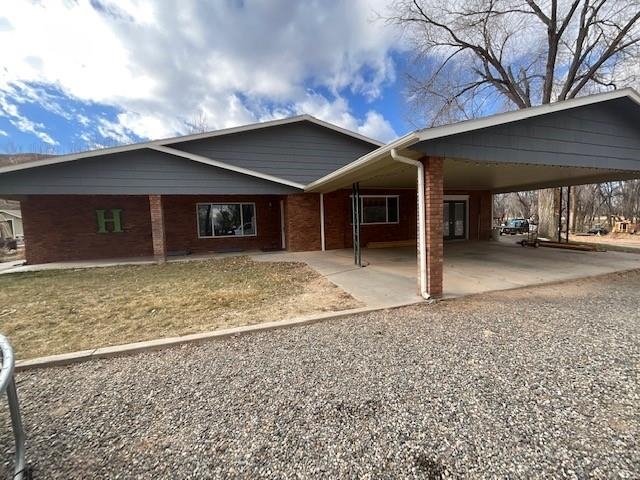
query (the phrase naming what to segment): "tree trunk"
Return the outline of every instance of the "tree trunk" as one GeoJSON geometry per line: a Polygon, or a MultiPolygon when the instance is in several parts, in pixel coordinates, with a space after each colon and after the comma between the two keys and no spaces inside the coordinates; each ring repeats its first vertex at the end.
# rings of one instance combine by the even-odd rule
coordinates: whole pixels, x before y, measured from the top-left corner
{"type": "Polygon", "coordinates": [[[558,207],[558,197],[557,189],[552,188],[538,191],[538,231],[540,236],[552,240],[557,240],[559,216],[558,207]]]}

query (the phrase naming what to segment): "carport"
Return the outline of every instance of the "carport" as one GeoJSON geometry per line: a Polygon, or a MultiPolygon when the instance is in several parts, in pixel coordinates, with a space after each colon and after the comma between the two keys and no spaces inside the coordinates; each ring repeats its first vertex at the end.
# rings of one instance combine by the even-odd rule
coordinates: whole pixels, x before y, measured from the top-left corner
{"type": "MultiPolygon", "coordinates": [[[[421,296],[438,298],[443,295],[444,236],[460,233],[459,238],[470,239],[470,229],[477,240],[489,240],[492,216],[491,194],[640,178],[640,96],[631,88],[566,101],[413,132],[308,185],[305,191],[325,194],[349,187],[353,188],[353,198],[357,198],[360,189],[415,189],[417,200],[417,229],[418,285],[421,296]],[[466,202],[466,207],[458,209],[456,203],[466,202]],[[457,231],[464,221],[464,229],[457,231]],[[473,216],[469,213],[475,204],[473,216]]],[[[354,206],[353,237],[357,263],[360,249],[358,209],[356,200],[354,206]]],[[[523,249],[518,255],[534,255],[523,249]]],[[[492,274],[488,272],[486,281],[490,283],[492,274]]]]}

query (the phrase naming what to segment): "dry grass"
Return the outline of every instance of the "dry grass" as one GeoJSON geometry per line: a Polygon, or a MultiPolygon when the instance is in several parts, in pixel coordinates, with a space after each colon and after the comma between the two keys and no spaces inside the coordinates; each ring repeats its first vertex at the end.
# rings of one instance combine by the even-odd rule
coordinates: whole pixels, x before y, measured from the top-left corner
{"type": "Polygon", "coordinates": [[[603,236],[592,236],[570,235],[570,240],[580,243],[589,244],[594,244],[602,247],[608,250],[632,253],[638,253],[640,250],[640,235],[636,235],[613,233],[603,236]]]}
{"type": "Polygon", "coordinates": [[[0,331],[9,337],[19,358],[27,358],[163,337],[185,334],[293,317],[323,311],[341,310],[361,306],[358,302],[304,264],[255,262],[246,257],[233,257],[217,260],[180,262],[157,265],[128,266],[35,272],[0,276],[0,331]]]}

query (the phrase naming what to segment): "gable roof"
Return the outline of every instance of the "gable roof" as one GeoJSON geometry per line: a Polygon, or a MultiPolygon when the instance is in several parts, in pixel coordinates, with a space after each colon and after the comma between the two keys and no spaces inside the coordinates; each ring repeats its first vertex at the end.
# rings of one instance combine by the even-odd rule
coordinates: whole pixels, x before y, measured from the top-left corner
{"type": "Polygon", "coordinates": [[[31,162],[0,167],[0,174],[65,163],[89,158],[93,158],[132,151],[149,149],[171,154],[183,158],[251,176],[302,189],[304,185],[300,183],[276,176],[262,173],[254,169],[243,168],[229,163],[210,158],[181,151],[180,149],[170,148],[171,145],[216,138],[240,133],[305,122],[315,125],[368,144],[375,148],[384,145],[380,142],[369,138],[357,133],[318,119],[306,114],[293,117],[246,125],[213,131],[132,144],[58,156],[49,157],[31,162]]]}
{"type": "Polygon", "coordinates": [[[420,129],[410,133],[365,155],[351,163],[305,186],[305,191],[321,191],[329,185],[350,178],[358,172],[371,167],[381,161],[389,160],[391,150],[409,150],[407,154],[413,153],[416,158],[422,156],[410,150],[419,143],[425,142],[502,125],[506,125],[537,117],[620,99],[627,99],[640,108],[640,95],[632,88],[623,89],[581,97],[572,99],[489,116],[436,127],[420,129]]]}

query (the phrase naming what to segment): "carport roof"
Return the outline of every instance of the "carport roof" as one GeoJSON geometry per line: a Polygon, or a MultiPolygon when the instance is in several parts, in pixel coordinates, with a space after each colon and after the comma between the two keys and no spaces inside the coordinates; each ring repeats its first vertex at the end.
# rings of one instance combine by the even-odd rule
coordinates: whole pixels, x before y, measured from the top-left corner
{"type": "Polygon", "coordinates": [[[415,168],[393,161],[390,150],[395,149],[402,155],[416,159],[426,156],[436,156],[445,158],[445,189],[488,189],[494,192],[502,192],[628,179],[640,177],[640,96],[635,90],[628,88],[442,126],[418,130],[380,148],[308,185],[305,191],[326,192],[346,187],[357,181],[363,187],[404,187],[415,186],[415,168]]]}

